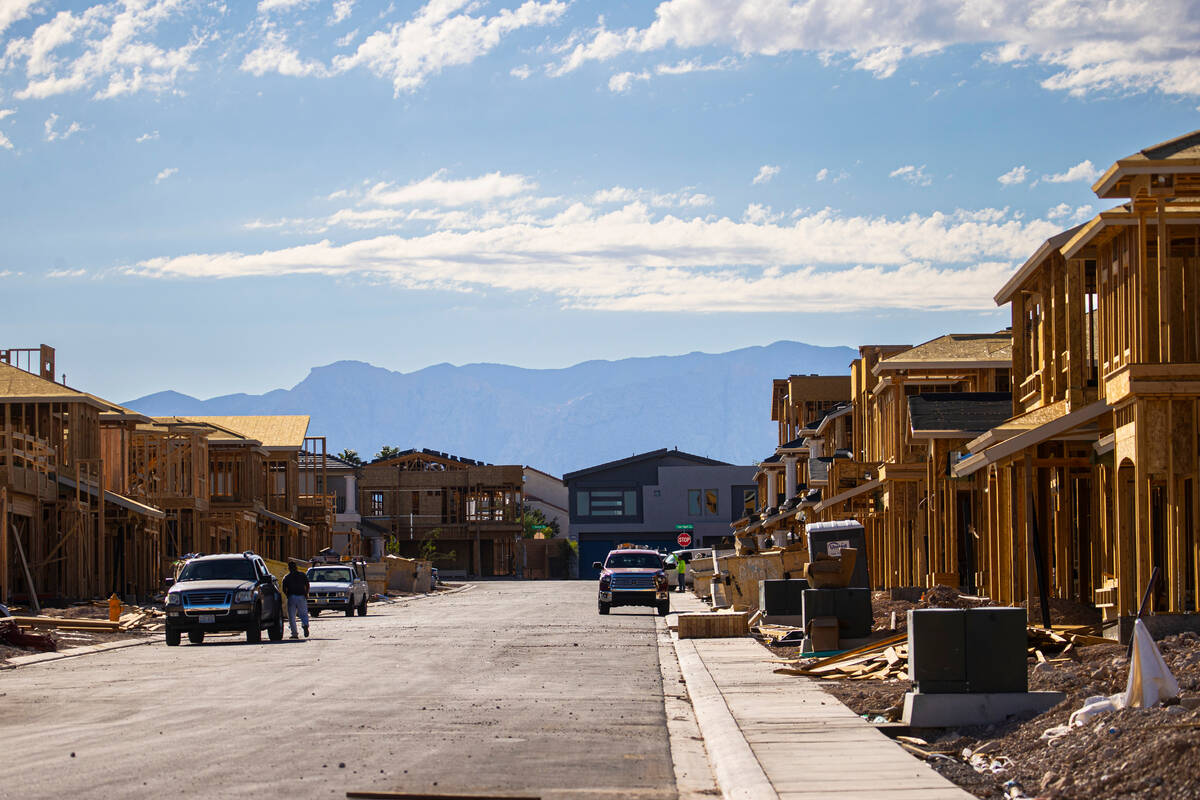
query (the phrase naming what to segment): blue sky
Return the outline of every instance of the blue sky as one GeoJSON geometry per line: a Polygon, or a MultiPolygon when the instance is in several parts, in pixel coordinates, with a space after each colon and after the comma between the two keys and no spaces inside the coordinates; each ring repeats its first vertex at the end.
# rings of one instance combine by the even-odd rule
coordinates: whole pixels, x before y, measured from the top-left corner
{"type": "Polygon", "coordinates": [[[6,299],[0,347],[53,344],[69,383],[120,401],[168,387],[201,397],[293,385],[314,365],[351,358],[405,371],[440,362],[494,361],[533,367],[563,366],[587,359],[733,349],[787,338],[818,344],[923,341],[944,332],[990,330],[1007,324],[990,297],[1044,238],[1103,209],[1089,185],[1114,159],[1200,127],[1200,4],[1172,1],[688,0],[648,3],[309,0],[84,2],[0,1],[0,295],[6,299]]]}

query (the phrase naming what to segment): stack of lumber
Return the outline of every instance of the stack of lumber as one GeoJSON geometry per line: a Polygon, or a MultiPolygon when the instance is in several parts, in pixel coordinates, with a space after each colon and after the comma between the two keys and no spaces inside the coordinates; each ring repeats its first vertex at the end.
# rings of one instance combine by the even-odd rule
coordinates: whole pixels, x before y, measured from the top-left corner
{"type": "Polygon", "coordinates": [[[817,660],[811,659],[784,662],[787,666],[776,669],[775,673],[829,679],[839,679],[846,678],[854,680],[876,679],[881,680],[907,677],[907,634],[898,634],[858,648],[817,660]]]}
{"type": "Polygon", "coordinates": [[[678,618],[677,634],[680,639],[694,638],[730,638],[748,635],[748,614],[741,612],[710,612],[706,613],[680,614],[678,618]]]}

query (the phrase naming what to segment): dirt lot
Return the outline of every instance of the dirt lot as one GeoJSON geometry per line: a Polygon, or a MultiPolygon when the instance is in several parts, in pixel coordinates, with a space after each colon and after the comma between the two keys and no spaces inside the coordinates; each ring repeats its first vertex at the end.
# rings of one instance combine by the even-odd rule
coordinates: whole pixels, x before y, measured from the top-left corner
{"type": "MultiPolygon", "coordinates": [[[[1051,743],[1041,737],[1047,729],[1066,724],[1071,713],[1082,706],[1087,697],[1124,692],[1129,671],[1124,647],[1115,643],[1072,648],[1061,662],[1029,663],[1029,689],[1063,691],[1068,699],[1044,714],[1005,725],[906,731],[928,743],[918,747],[933,754],[928,760],[938,771],[978,797],[991,799],[1027,797],[1086,800],[1148,798],[1187,800],[1200,797],[1200,661],[1200,635],[1184,633],[1161,640],[1158,647],[1181,688],[1180,703],[1148,709],[1130,709],[1104,714],[1051,743]]],[[[909,681],[850,680],[822,680],[820,685],[858,713],[873,719],[897,720],[909,681]]],[[[1051,610],[1054,623],[1085,623],[1094,621],[1094,610],[1057,602],[1051,610]]],[[[889,619],[893,608],[900,620],[914,604],[891,600],[885,593],[876,593],[876,622],[889,619]]],[[[776,657],[797,658],[796,648],[769,648],[776,657]]]]}

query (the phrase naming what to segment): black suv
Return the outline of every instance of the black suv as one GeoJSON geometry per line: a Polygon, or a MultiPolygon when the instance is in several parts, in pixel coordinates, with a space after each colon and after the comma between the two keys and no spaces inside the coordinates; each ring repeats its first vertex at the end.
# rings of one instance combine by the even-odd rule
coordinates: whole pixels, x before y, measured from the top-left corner
{"type": "Polygon", "coordinates": [[[166,618],[165,638],[168,646],[178,646],[185,631],[192,644],[202,643],[206,633],[229,631],[245,631],[247,642],[255,643],[261,641],[261,632],[265,628],[271,641],[282,641],[284,607],[277,581],[268,570],[262,558],[248,551],[241,554],[221,554],[196,557],[186,563],[167,593],[165,602],[166,618]]]}

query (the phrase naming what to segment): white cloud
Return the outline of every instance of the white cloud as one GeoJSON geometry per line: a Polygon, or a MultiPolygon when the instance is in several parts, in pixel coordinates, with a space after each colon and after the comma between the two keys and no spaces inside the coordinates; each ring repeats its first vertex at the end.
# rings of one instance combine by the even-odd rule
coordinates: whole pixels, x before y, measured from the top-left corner
{"type": "Polygon", "coordinates": [[[38,0],[5,0],[0,5],[0,34],[17,21],[27,18],[35,11],[38,0]]]}
{"type": "MultiPolygon", "coordinates": [[[[179,74],[197,69],[191,59],[203,42],[203,37],[193,28],[185,42],[176,46],[161,46],[150,41],[161,24],[182,14],[189,5],[185,0],[131,0],[93,5],[78,14],[60,10],[48,21],[37,26],[29,36],[9,40],[0,61],[0,68],[14,69],[23,68],[26,85],[12,94],[19,99],[41,99],[62,94],[92,89],[94,99],[104,99],[145,91],[158,92],[173,90],[179,74]]],[[[4,12],[0,12],[0,23],[5,20],[4,12]]]]}
{"type": "Polygon", "coordinates": [[[780,166],[766,164],[761,166],[757,174],[752,180],[752,184],[764,184],[770,182],[774,176],[780,172],[780,166]]]}
{"type": "Polygon", "coordinates": [[[392,24],[388,29],[373,32],[361,43],[353,54],[336,56],[329,68],[330,72],[340,73],[362,67],[376,75],[391,80],[395,94],[414,91],[429,77],[451,66],[467,64],[493,50],[504,36],[522,28],[547,25],[558,20],[567,9],[567,2],[527,0],[515,9],[502,9],[492,16],[471,16],[470,12],[480,7],[465,0],[431,0],[406,22],[392,24]]]}
{"type": "Polygon", "coordinates": [[[155,131],[145,133],[139,136],[135,140],[136,143],[144,143],[148,141],[157,140],[159,137],[159,130],[153,130],[155,131]]]}
{"type": "Polygon", "coordinates": [[[154,182],[157,184],[173,176],[178,173],[178,169],[173,167],[165,168],[158,173],[157,174],[154,182]]]}
{"type": "Polygon", "coordinates": [[[290,77],[323,77],[329,74],[324,64],[320,61],[303,59],[295,49],[288,46],[285,35],[277,31],[268,31],[262,43],[243,58],[240,69],[258,76],[271,72],[290,77]]]}
{"type": "Polygon", "coordinates": [[[709,195],[693,192],[689,189],[684,189],[677,192],[656,192],[644,189],[631,189],[620,186],[615,186],[608,189],[599,190],[592,195],[591,202],[599,205],[640,203],[657,208],[696,208],[712,205],[714,201],[709,195]]]}
{"type": "Polygon", "coordinates": [[[76,133],[82,131],[83,127],[77,122],[72,122],[64,129],[60,131],[55,129],[59,118],[57,114],[51,113],[44,123],[44,137],[46,141],[51,142],[61,140],[66,140],[76,133]]]}
{"type": "Polygon", "coordinates": [[[87,270],[82,268],[76,269],[60,269],[48,271],[46,277],[54,279],[83,277],[87,274],[87,270]]]}
{"type": "MultiPolygon", "coordinates": [[[[13,150],[14,146],[10,139],[8,139],[6,135],[0,132],[0,148],[9,150],[13,150]]],[[[16,113],[15,109],[0,109],[0,121],[16,113]]]]}
{"type": "Polygon", "coordinates": [[[506,175],[497,171],[475,178],[453,180],[444,178],[448,171],[443,169],[424,179],[401,186],[380,182],[370,187],[364,200],[372,205],[390,206],[413,205],[425,203],[440,207],[469,205],[510,197],[537,189],[537,184],[527,177],[520,175],[506,175]]]}
{"type": "Polygon", "coordinates": [[[1024,165],[1014,166],[1011,170],[996,178],[999,183],[1006,186],[1024,183],[1029,175],[1029,169],[1024,165]]]}
{"type": "Polygon", "coordinates": [[[1046,218],[1061,223],[1077,224],[1091,218],[1094,214],[1094,207],[1089,204],[1074,207],[1066,203],[1061,203],[1047,211],[1046,218]]]}
{"type": "Polygon", "coordinates": [[[1101,173],[1090,160],[1085,160],[1071,167],[1063,173],[1042,176],[1041,181],[1052,183],[1061,183],[1081,181],[1091,183],[1098,179],[1101,173]]]}
{"type": "Polygon", "coordinates": [[[311,4],[312,0],[259,0],[258,7],[259,14],[277,11],[288,11],[311,4]]]}
{"type": "Polygon", "coordinates": [[[624,72],[611,76],[608,82],[608,87],[610,91],[617,93],[622,93],[626,92],[631,88],[633,81],[648,81],[651,77],[649,72],[643,71],[638,73],[630,72],[624,72]]]}
{"type": "Polygon", "coordinates": [[[330,24],[338,24],[351,16],[355,2],[355,0],[334,0],[333,7],[333,12],[330,18],[330,24]]]}
{"type": "Polygon", "coordinates": [[[912,165],[905,165],[896,169],[889,173],[889,177],[896,178],[898,177],[915,186],[925,187],[931,185],[933,179],[925,173],[926,164],[919,167],[912,165]]]}
{"type": "Polygon", "coordinates": [[[815,177],[816,181],[821,182],[828,180],[836,184],[848,178],[850,174],[843,170],[839,170],[836,174],[827,168],[822,168],[817,172],[815,177]]]}
{"type": "Polygon", "coordinates": [[[724,57],[716,62],[704,63],[700,59],[682,60],[672,64],[657,64],[654,71],[660,75],[679,75],[697,72],[724,71],[735,68],[738,64],[738,59],[731,57],[724,57]]]}
{"type": "MultiPolygon", "coordinates": [[[[484,290],[538,292],[568,307],[608,310],[773,311],[790,303],[824,303],[846,311],[868,308],[992,309],[991,293],[1028,254],[1061,227],[1051,220],[1023,220],[1007,210],[983,209],[897,218],[849,216],[828,209],[801,215],[786,224],[770,208],[750,206],[742,219],[657,215],[648,204],[636,199],[603,214],[578,200],[548,215],[472,225],[469,213],[455,209],[432,232],[412,235],[386,234],[338,244],[328,241],[254,253],[218,252],[154,258],[128,266],[126,273],[163,278],[228,278],[250,276],[320,275],[382,279],[409,288],[464,292],[484,290]]],[[[402,215],[404,208],[365,209],[402,215]]]]}
{"type": "Polygon", "coordinates": [[[524,80],[530,77],[532,73],[532,68],[525,64],[512,68],[509,74],[521,80],[524,80]]]}
{"type": "Polygon", "coordinates": [[[1038,62],[1052,73],[1041,83],[1045,89],[1076,94],[1157,90],[1170,94],[1200,96],[1200,20],[1190,2],[1171,0],[1151,4],[1143,0],[982,0],[966,3],[956,0],[882,0],[873,3],[820,0],[666,0],[656,5],[653,21],[643,28],[608,29],[602,17],[594,28],[567,41],[562,59],[548,71],[561,76],[591,61],[606,62],[628,53],[724,47],[742,56],[772,56],[796,51],[816,53],[825,65],[848,63],[879,78],[890,78],[905,61],[965,44],[987,49],[988,60],[1016,66],[1038,62]]]}

